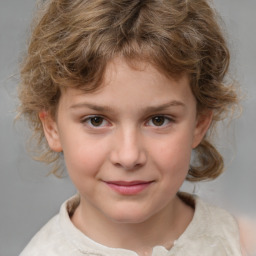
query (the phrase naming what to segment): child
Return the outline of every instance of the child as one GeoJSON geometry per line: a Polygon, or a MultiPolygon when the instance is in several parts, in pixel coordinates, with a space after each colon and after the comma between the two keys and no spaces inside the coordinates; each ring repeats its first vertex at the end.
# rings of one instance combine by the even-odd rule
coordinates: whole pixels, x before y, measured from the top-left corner
{"type": "Polygon", "coordinates": [[[210,142],[207,131],[226,115],[237,102],[237,97],[232,84],[223,83],[229,64],[229,53],[213,8],[204,0],[50,0],[42,4],[41,11],[37,15],[27,54],[21,70],[20,98],[21,102],[20,111],[29,121],[37,137],[41,152],[40,160],[54,164],[53,171],[57,176],[61,170],[60,161],[63,155],[70,177],[78,191],[78,195],[65,202],[56,216],[38,232],[21,254],[22,256],[37,255],[132,255],[183,255],[241,255],[238,228],[235,220],[226,211],[207,205],[195,196],[179,192],[180,187],[185,179],[192,181],[211,180],[219,176],[223,169],[223,161],[221,156],[210,142]],[[195,153],[191,161],[192,149],[195,153]]]}

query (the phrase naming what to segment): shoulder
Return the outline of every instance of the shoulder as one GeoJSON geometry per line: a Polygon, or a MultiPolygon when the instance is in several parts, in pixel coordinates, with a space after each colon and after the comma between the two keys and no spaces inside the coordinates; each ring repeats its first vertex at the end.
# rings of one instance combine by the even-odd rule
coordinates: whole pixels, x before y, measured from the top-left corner
{"type": "Polygon", "coordinates": [[[40,229],[21,253],[20,256],[43,256],[48,255],[46,256],[67,255],[73,255],[69,252],[75,252],[75,249],[73,245],[67,237],[65,229],[63,226],[67,222],[69,221],[67,206],[70,201],[71,200],[67,201],[61,206],[60,213],[54,217],[44,226],[40,229]]]}
{"type": "Polygon", "coordinates": [[[227,211],[223,209],[209,204],[202,201],[202,200],[198,198],[197,197],[196,202],[198,213],[198,218],[200,218],[204,220],[205,224],[209,224],[206,227],[206,231],[208,231],[213,234],[218,235],[224,238],[228,236],[233,235],[234,237],[238,237],[239,231],[238,225],[236,219],[227,211]]]}
{"type": "Polygon", "coordinates": [[[205,202],[196,195],[192,195],[185,193],[180,193],[179,195],[182,200],[189,205],[195,208],[194,216],[190,226],[195,227],[193,226],[198,226],[197,232],[208,233],[208,234],[222,236],[223,238],[228,235],[233,235],[237,237],[237,234],[239,234],[239,230],[238,225],[236,220],[229,212],[224,209],[218,207],[205,202]]]}
{"type": "Polygon", "coordinates": [[[55,254],[51,254],[51,249],[54,245],[55,247],[56,241],[61,241],[61,232],[58,225],[59,215],[57,215],[51,219],[45,226],[43,226],[31,240],[27,246],[25,248],[20,255],[21,256],[30,256],[48,255],[53,255],[55,254]]]}
{"type": "Polygon", "coordinates": [[[203,201],[196,196],[185,195],[190,197],[190,201],[192,200],[194,201],[195,211],[194,216],[191,222],[183,234],[176,242],[176,247],[182,248],[184,255],[188,255],[184,252],[197,253],[196,255],[226,255],[241,256],[241,248],[240,243],[239,230],[237,222],[233,216],[225,210],[215,206],[209,204],[203,201]]]}
{"type": "Polygon", "coordinates": [[[197,228],[202,231],[201,235],[205,238],[206,241],[214,241],[213,243],[219,250],[223,250],[223,255],[241,255],[241,251],[239,229],[238,224],[236,220],[230,213],[223,209],[209,204],[204,202],[200,199],[196,197],[196,207],[198,208],[197,217],[197,228]]]}

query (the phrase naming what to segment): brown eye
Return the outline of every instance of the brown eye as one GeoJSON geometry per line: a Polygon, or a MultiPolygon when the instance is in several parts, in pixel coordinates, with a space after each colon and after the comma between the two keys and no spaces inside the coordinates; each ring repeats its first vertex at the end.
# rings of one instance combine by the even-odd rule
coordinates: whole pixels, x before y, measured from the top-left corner
{"type": "Polygon", "coordinates": [[[94,116],[96,117],[91,117],[90,120],[91,125],[97,127],[102,125],[104,120],[103,118],[99,116],[94,116]]]}
{"type": "Polygon", "coordinates": [[[158,126],[163,126],[161,125],[165,124],[166,118],[163,116],[156,116],[152,118],[152,121],[153,125],[158,126]]]}
{"type": "Polygon", "coordinates": [[[106,118],[99,115],[87,115],[89,116],[85,116],[82,120],[81,118],[81,123],[86,127],[90,129],[92,129],[102,131],[102,128],[106,128],[112,126],[111,122],[109,122],[106,118]]]}

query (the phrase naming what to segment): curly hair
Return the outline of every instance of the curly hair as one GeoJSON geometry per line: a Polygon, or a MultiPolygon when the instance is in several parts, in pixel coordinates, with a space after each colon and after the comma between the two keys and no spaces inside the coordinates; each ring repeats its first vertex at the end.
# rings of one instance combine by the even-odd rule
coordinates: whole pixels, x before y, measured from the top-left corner
{"type": "MultiPolygon", "coordinates": [[[[207,0],[67,0],[48,0],[41,4],[33,24],[28,50],[21,65],[21,80],[19,88],[19,97],[21,102],[19,110],[28,120],[35,135],[40,149],[39,160],[49,163],[57,163],[60,158],[59,153],[53,152],[47,144],[40,119],[38,115],[40,111],[46,110],[54,117],[56,112],[62,88],[72,87],[82,89],[87,92],[96,90],[101,84],[106,66],[112,59],[118,56],[125,58],[129,62],[138,61],[148,62],[165,75],[173,77],[177,77],[184,73],[189,75],[191,89],[197,101],[198,112],[208,109],[213,111],[212,127],[216,122],[225,118],[237,101],[234,83],[225,83],[225,77],[229,66],[230,56],[226,41],[219,23],[219,18],[215,10],[207,0]]],[[[223,161],[222,157],[210,142],[208,133],[195,150],[195,162],[191,164],[187,179],[193,181],[208,179],[213,179],[220,175],[223,169],[223,161]]],[[[57,175],[59,169],[57,164],[52,172],[57,175]]]]}

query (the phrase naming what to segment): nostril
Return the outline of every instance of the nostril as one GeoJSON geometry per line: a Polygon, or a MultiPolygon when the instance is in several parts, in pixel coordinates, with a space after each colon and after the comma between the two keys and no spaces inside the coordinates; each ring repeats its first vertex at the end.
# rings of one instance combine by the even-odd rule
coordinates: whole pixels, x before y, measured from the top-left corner
{"type": "Polygon", "coordinates": [[[114,163],[114,165],[118,168],[122,168],[126,170],[136,170],[138,169],[143,165],[138,163],[137,164],[131,165],[127,165],[119,163],[114,163]]]}
{"type": "Polygon", "coordinates": [[[131,136],[131,134],[129,134],[125,136],[122,132],[122,136],[117,139],[113,145],[113,147],[111,151],[109,156],[112,163],[114,165],[119,168],[122,168],[126,170],[136,170],[145,164],[146,160],[146,152],[141,140],[136,135],[134,131],[131,136]]]}

